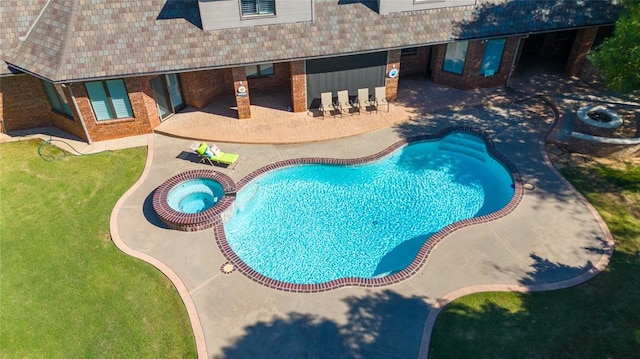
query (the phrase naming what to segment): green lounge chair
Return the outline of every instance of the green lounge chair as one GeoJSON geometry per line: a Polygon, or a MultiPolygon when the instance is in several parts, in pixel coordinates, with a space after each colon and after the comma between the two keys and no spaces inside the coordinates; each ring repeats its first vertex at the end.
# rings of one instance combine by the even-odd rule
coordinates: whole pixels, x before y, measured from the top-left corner
{"type": "Polygon", "coordinates": [[[220,164],[226,164],[228,169],[234,169],[236,165],[237,167],[239,155],[238,154],[228,153],[222,151],[215,145],[209,146],[204,142],[200,143],[202,144],[194,143],[189,147],[199,155],[201,163],[209,162],[213,167],[214,162],[220,164]]]}

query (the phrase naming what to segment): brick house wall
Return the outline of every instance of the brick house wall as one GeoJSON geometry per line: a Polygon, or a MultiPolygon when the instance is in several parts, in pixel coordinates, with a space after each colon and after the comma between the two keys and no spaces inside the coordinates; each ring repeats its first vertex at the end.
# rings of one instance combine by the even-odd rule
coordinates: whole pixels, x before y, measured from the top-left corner
{"type": "Polygon", "coordinates": [[[89,141],[82,125],[80,118],[76,109],[73,103],[73,95],[71,91],[69,86],[63,87],[63,92],[67,102],[71,110],[72,117],[69,117],[63,114],[58,113],[54,111],[51,111],[51,117],[52,125],[61,129],[71,134],[88,142],[89,141]]]}
{"type": "Polygon", "coordinates": [[[248,87],[251,91],[255,90],[276,89],[286,90],[289,91],[291,87],[290,79],[291,77],[290,69],[290,65],[289,61],[284,63],[274,63],[274,75],[266,77],[254,78],[248,78],[248,87]]]}
{"type": "Polygon", "coordinates": [[[306,81],[305,61],[293,61],[288,64],[290,64],[291,87],[292,105],[292,110],[295,112],[303,112],[307,111],[306,81]]]}
{"type": "Polygon", "coordinates": [[[4,123],[3,131],[7,132],[34,128],[52,126],[51,115],[52,111],[40,79],[26,74],[4,77],[0,78],[0,91],[3,97],[2,106],[2,116],[4,123]]]}
{"type": "Polygon", "coordinates": [[[183,73],[179,75],[182,87],[184,100],[186,104],[196,107],[198,109],[202,109],[226,91],[230,91],[231,84],[227,82],[222,69],[208,70],[183,73]]]}
{"type": "Polygon", "coordinates": [[[408,76],[413,75],[426,74],[428,66],[428,63],[430,48],[429,46],[422,47],[416,48],[416,54],[401,54],[400,65],[402,68],[402,76],[408,76]]]}
{"type": "Polygon", "coordinates": [[[72,88],[81,115],[92,141],[100,141],[143,134],[151,133],[153,128],[159,125],[160,121],[157,110],[150,82],[153,76],[143,76],[145,77],[125,78],[124,81],[129,97],[134,116],[131,118],[97,121],[94,114],[83,83],[74,83],[72,88]]]}
{"type": "Polygon", "coordinates": [[[239,119],[247,119],[251,118],[250,101],[250,89],[248,88],[248,84],[246,76],[246,71],[245,67],[235,67],[230,69],[230,73],[233,85],[233,88],[235,99],[237,106],[237,114],[239,119]],[[239,91],[240,87],[245,87],[245,91],[242,95],[239,91]]]}
{"type": "Polygon", "coordinates": [[[500,64],[499,71],[492,76],[484,76],[481,72],[482,63],[486,46],[486,42],[480,41],[470,41],[468,45],[465,62],[462,75],[444,71],[443,68],[447,44],[437,45],[434,49],[434,66],[432,74],[432,78],[433,82],[439,84],[466,90],[472,89],[493,87],[506,85],[514,58],[518,49],[518,37],[509,37],[506,41],[500,64]]]}
{"type": "Polygon", "coordinates": [[[560,56],[561,57],[566,56],[569,52],[572,46],[576,34],[576,30],[563,31],[545,33],[538,52],[538,57],[542,59],[553,58],[560,56]]]}
{"type": "Polygon", "coordinates": [[[396,69],[402,73],[402,69],[400,67],[401,54],[401,50],[392,50],[388,52],[386,71],[385,73],[386,75],[385,88],[386,90],[385,95],[388,101],[394,101],[397,99],[399,75],[391,79],[388,75],[392,69],[396,69]]]}
{"type": "Polygon", "coordinates": [[[569,76],[579,76],[594,42],[598,30],[597,26],[593,28],[581,29],[577,31],[577,33],[565,67],[565,74],[569,76]]]}

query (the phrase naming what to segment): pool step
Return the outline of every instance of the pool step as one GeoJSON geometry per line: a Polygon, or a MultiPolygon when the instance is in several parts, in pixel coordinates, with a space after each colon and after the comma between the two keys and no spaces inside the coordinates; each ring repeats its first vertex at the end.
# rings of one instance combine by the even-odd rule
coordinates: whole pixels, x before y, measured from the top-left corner
{"type": "Polygon", "coordinates": [[[486,162],[487,156],[485,143],[481,139],[474,136],[456,136],[454,135],[445,137],[441,142],[438,148],[443,151],[447,151],[468,156],[482,162],[486,162]]]}

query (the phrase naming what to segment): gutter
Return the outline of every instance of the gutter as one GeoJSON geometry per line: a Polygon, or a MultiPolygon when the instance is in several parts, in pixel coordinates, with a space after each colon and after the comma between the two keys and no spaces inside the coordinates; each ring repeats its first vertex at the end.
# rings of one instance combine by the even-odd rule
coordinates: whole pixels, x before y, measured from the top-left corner
{"type": "Polygon", "coordinates": [[[522,40],[527,38],[531,35],[529,34],[524,35],[526,36],[522,36],[518,38],[518,42],[516,47],[516,51],[514,53],[508,75],[505,83],[505,87],[509,87],[509,83],[512,75],[514,71],[514,67],[516,63],[516,61],[522,50],[521,48],[522,42],[522,40]]]}
{"type": "Polygon", "coordinates": [[[133,73],[108,76],[80,78],[59,80],[53,80],[37,74],[12,63],[6,62],[10,67],[33,76],[55,84],[60,84],[72,82],[77,82],[96,81],[119,78],[124,78],[146,76],[152,76],[168,74],[221,69],[253,65],[271,62],[276,63],[299,61],[355,55],[397,50],[410,47],[418,47],[439,45],[459,41],[467,41],[488,40],[509,37],[527,37],[532,34],[541,34],[562,31],[575,30],[612,25],[616,23],[601,23],[574,27],[562,28],[558,28],[535,32],[527,32],[487,36],[485,37],[455,38],[427,43],[410,44],[352,52],[348,53],[328,54],[315,56],[281,59],[266,59],[252,62],[217,65],[168,70],[133,73]]]}
{"type": "Polygon", "coordinates": [[[78,116],[78,119],[80,122],[87,139],[88,143],[88,144],[92,144],[92,142],[91,138],[87,129],[83,118],[80,110],[79,110],[75,95],[73,93],[72,87],[69,83],[69,85],[62,85],[64,86],[68,89],[71,96],[74,107],[78,116]]]}

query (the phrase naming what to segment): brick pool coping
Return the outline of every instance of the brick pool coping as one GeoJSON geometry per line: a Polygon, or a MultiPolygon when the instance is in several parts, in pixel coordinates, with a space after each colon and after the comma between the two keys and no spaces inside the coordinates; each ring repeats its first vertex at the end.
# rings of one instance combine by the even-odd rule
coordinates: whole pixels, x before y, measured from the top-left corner
{"type": "Polygon", "coordinates": [[[222,224],[221,218],[220,214],[230,207],[235,197],[228,194],[236,191],[234,182],[229,176],[211,169],[197,169],[184,172],[174,176],[167,180],[154,191],[152,203],[154,209],[160,220],[171,229],[183,231],[196,231],[210,228],[217,224],[222,224]],[[168,203],[167,198],[172,189],[184,182],[193,179],[210,179],[216,181],[222,185],[225,194],[214,206],[204,211],[197,213],[186,213],[177,211],[170,207],[168,203]]]}
{"type": "Polygon", "coordinates": [[[315,293],[328,291],[347,286],[372,287],[380,287],[398,283],[415,275],[422,267],[431,253],[442,240],[457,230],[473,225],[490,222],[501,218],[512,212],[520,203],[524,194],[524,188],[522,179],[516,167],[503,155],[496,150],[493,142],[485,132],[468,126],[453,126],[432,135],[420,135],[401,140],[373,155],[351,159],[342,159],[314,157],[290,159],[273,163],[257,170],[242,178],[236,185],[236,190],[240,190],[251,181],[260,176],[274,170],[297,165],[308,164],[354,165],[363,164],[378,160],[389,155],[400,148],[412,142],[439,139],[453,132],[462,132],[475,135],[483,139],[488,153],[502,164],[511,174],[514,184],[514,195],[507,205],[498,211],[482,216],[467,219],[453,223],[445,227],[430,237],[421,248],[416,257],[407,268],[388,276],[373,278],[358,278],[352,277],[336,279],[328,282],[313,284],[297,284],[284,282],[269,278],[257,272],[240,259],[229,245],[227,241],[222,220],[217,220],[214,229],[216,242],[223,255],[240,272],[255,282],[270,288],[289,292],[304,293],[315,293]]]}

